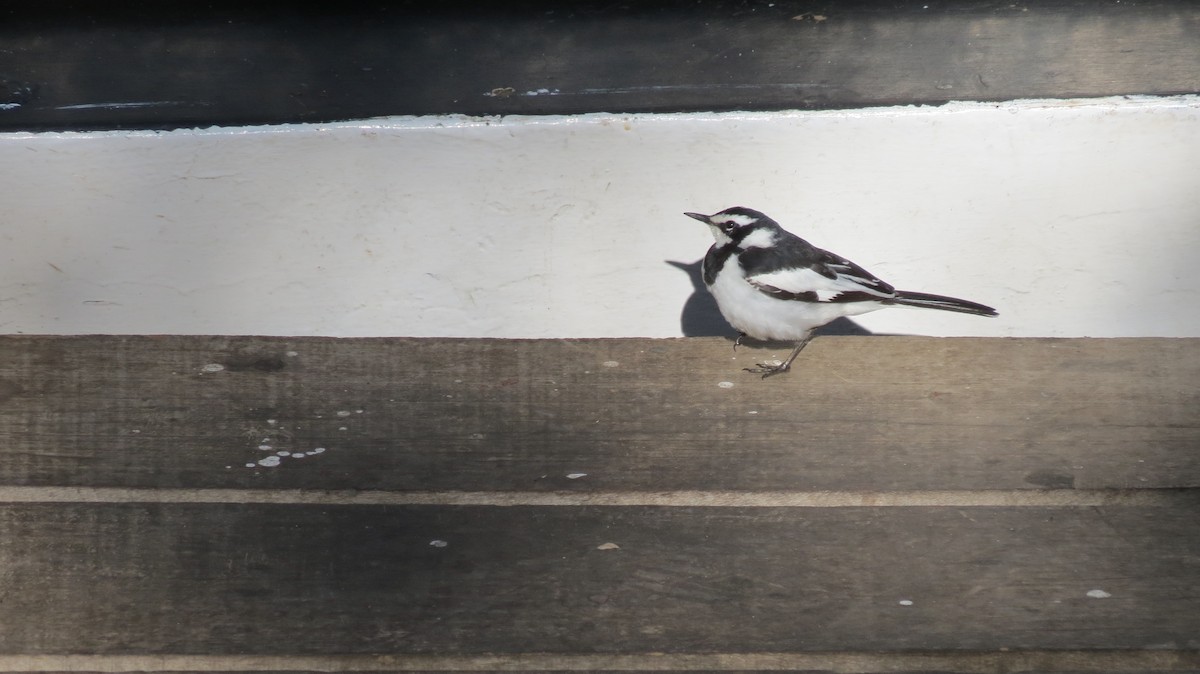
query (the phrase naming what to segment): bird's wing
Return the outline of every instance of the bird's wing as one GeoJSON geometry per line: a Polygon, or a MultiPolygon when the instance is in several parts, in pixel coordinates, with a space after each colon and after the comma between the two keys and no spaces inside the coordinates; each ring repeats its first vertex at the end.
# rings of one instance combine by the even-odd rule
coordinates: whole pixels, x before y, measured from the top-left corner
{"type": "Polygon", "coordinates": [[[894,288],[849,260],[818,249],[819,257],[802,266],[783,267],[746,276],[746,280],[762,292],[784,299],[813,302],[840,302],[875,301],[895,298],[894,288]]]}

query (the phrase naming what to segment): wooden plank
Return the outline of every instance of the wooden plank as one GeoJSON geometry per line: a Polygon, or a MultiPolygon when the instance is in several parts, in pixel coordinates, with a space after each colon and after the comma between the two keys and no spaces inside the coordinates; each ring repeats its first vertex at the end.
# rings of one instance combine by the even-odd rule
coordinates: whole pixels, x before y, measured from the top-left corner
{"type": "Polygon", "coordinates": [[[0,508],[0,597],[0,653],[25,655],[83,653],[100,655],[177,654],[304,655],[308,654],[729,653],[1051,650],[1200,650],[1200,538],[1194,534],[1198,503],[1176,508],[895,508],[797,509],[364,507],[140,505],[10,505],[0,508]]]}
{"type": "Polygon", "coordinates": [[[0,485],[121,487],[445,491],[823,491],[1190,488],[1200,483],[1200,339],[1048,340],[821,337],[813,343],[790,374],[763,381],[740,368],[787,349],[738,349],[723,339],[538,341],[210,337],[15,337],[0,340],[0,485]]]}
{"type": "Polygon", "coordinates": [[[960,674],[993,674],[997,672],[1054,672],[1062,674],[1174,672],[1188,674],[1200,673],[1200,658],[1195,652],[1154,650],[1130,651],[1048,651],[988,652],[956,650],[939,652],[733,653],[669,654],[499,654],[447,656],[407,655],[220,656],[206,655],[96,656],[84,655],[0,656],[0,672],[206,672],[212,674],[251,672],[303,673],[312,672],[427,672],[450,671],[493,672],[533,671],[548,672],[651,672],[674,671],[709,672],[748,672],[777,671],[852,674],[954,672],[960,674]]]}
{"type": "Polygon", "coordinates": [[[748,3],[737,0],[712,0],[701,3],[494,3],[470,8],[423,3],[298,5],[283,13],[246,3],[209,3],[199,8],[176,4],[153,14],[109,4],[91,7],[51,2],[8,7],[0,33],[6,51],[0,98],[0,129],[158,128],[352,119],[411,114],[554,114],[846,108],[900,104],[939,104],[947,101],[1200,92],[1200,42],[1194,38],[1200,7],[1185,1],[1079,3],[1074,1],[945,3],[911,2],[816,3],[805,0],[748,3]]]}

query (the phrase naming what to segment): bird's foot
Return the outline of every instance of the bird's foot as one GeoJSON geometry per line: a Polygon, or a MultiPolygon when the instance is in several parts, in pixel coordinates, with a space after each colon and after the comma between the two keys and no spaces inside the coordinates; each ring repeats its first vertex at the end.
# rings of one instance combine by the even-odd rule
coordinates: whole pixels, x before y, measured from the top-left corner
{"type": "Polygon", "coordinates": [[[790,362],[776,362],[774,363],[759,363],[753,368],[748,367],[743,369],[748,372],[756,374],[761,374],[763,379],[778,374],[786,373],[790,368],[790,362]]]}
{"type": "Polygon", "coordinates": [[[758,363],[756,368],[744,368],[746,371],[757,374],[761,374],[763,379],[771,376],[789,371],[792,363],[801,351],[812,338],[812,334],[810,330],[803,338],[799,340],[787,359],[781,362],[777,361],[770,363],[758,363]]]}

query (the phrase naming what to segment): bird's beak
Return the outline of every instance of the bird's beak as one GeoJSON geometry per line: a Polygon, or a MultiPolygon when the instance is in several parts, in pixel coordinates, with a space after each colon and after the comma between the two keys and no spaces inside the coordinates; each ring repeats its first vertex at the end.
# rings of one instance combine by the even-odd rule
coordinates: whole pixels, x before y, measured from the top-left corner
{"type": "Polygon", "coordinates": [[[700,221],[706,224],[711,224],[710,216],[697,213],[689,212],[685,212],[684,215],[700,221]]]}

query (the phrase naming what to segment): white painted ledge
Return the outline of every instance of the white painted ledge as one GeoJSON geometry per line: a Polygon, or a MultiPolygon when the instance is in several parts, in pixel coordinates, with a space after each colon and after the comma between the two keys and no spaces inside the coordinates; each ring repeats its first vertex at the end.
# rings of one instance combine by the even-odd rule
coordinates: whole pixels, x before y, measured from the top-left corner
{"type": "Polygon", "coordinates": [[[681,213],[742,205],[761,209],[815,244],[847,256],[900,288],[956,295],[998,307],[999,320],[909,309],[884,310],[855,320],[872,331],[941,335],[1028,336],[1200,336],[1200,98],[1174,97],[908,107],[846,111],[480,119],[398,118],[339,124],[154,132],[0,134],[0,182],[5,186],[0,331],[12,333],[227,333],[276,335],[557,337],[678,336],[682,309],[693,291],[689,278],[665,261],[695,262],[711,242],[707,230],[681,213]]]}

